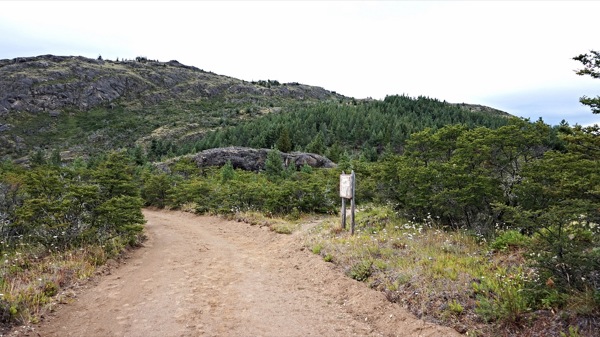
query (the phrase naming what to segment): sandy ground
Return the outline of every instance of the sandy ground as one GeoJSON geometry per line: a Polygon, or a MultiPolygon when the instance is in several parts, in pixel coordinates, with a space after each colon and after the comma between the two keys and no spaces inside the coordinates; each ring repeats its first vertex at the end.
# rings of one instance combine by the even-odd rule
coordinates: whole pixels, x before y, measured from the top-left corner
{"type": "Polygon", "coordinates": [[[388,302],[383,294],[345,276],[331,264],[302,247],[301,232],[291,235],[281,235],[260,227],[213,217],[199,216],[181,212],[145,210],[148,241],[123,264],[80,293],[74,302],[62,306],[26,335],[33,336],[125,336],[129,337],[174,336],[445,336],[460,336],[455,330],[422,322],[396,304],[388,302]]]}

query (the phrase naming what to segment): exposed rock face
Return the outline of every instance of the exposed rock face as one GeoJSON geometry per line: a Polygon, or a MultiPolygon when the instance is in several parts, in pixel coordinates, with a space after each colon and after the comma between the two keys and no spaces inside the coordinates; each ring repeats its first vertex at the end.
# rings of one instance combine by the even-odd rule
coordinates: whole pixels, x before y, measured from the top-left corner
{"type": "Polygon", "coordinates": [[[229,161],[231,161],[233,167],[251,171],[257,171],[265,167],[265,163],[269,150],[265,149],[258,149],[235,147],[230,147],[228,148],[216,148],[203,151],[193,156],[193,159],[196,163],[198,167],[223,166],[229,161]]]}
{"type": "Polygon", "coordinates": [[[114,102],[147,105],[174,99],[195,99],[225,95],[233,99],[237,96],[242,99],[248,96],[276,96],[300,99],[323,99],[338,96],[322,88],[294,83],[265,86],[207,72],[197,68],[183,65],[176,61],[160,62],[143,59],[134,61],[114,61],[90,59],[82,57],[43,55],[42,56],[0,60],[0,117],[16,111],[58,113],[66,108],[86,110],[99,106],[108,107],[114,106],[114,102]]]}
{"type": "Polygon", "coordinates": [[[449,103],[466,110],[472,112],[481,112],[490,114],[494,115],[498,115],[508,117],[513,117],[512,115],[504,111],[490,107],[476,104],[458,103],[449,103]]]}
{"type": "MultiPolygon", "coordinates": [[[[267,156],[269,152],[274,150],[264,149],[258,149],[239,147],[230,147],[226,148],[218,148],[206,150],[190,156],[199,167],[223,166],[230,160],[233,167],[250,171],[258,171],[264,169],[267,156]]],[[[335,168],[337,165],[327,158],[317,154],[296,152],[290,153],[280,153],[285,166],[294,165],[299,168],[306,164],[315,168],[335,168]]],[[[163,170],[168,171],[168,163],[157,164],[163,170]]]]}

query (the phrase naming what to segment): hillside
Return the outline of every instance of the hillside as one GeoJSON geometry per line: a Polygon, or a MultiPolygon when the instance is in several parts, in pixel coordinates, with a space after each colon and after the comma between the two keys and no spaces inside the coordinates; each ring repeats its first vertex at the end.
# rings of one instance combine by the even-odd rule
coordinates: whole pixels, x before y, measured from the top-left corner
{"type": "Polygon", "coordinates": [[[160,62],[139,58],[135,60],[110,61],[75,57],[45,55],[43,56],[0,60],[0,149],[0,156],[21,156],[36,148],[56,148],[86,152],[85,144],[97,148],[108,148],[127,145],[143,136],[176,132],[188,134],[220,126],[223,118],[241,118],[275,110],[279,107],[298,102],[319,101],[345,98],[322,88],[294,83],[281,84],[276,81],[249,82],[204,71],[194,67],[183,65],[176,61],[160,62]]]}
{"type": "Polygon", "coordinates": [[[276,81],[247,82],[184,65],[174,60],[167,62],[152,61],[142,58],[121,61],[97,60],[79,57],[45,55],[36,57],[18,58],[11,60],[0,60],[0,115],[5,116],[15,112],[48,113],[74,109],[84,111],[99,107],[113,108],[118,105],[127,106],[148,106],[171,100],[205,100],[217,97],[229,102],[241,103],[262,101],[266,97],[290,98],[299,100],[310,99],[322,100],[339,96],[322,88],[294,83],[280,84],[276,81]]]}
{"type": "Polygon", "coordinates": [[[455,105],[423,97],[414,98],[393,96],[382,100],[356,100],[319,87],[295,83],[280,83],[275,80],[249,82],[209,72],[174,61],[160,62],[141,57],[131,60],[116,61],[68,56],[43,55],[0,61],[0,158],[25,160],[35,152],[56,153],[64,160],[90,155],[117,148],[139,148],[154,161],[166,156],[180,155],[221,146],[273,147],[283,128],[294,132],[291,150],[303,151],[321,129],[326,147],[336,143],[350,151],[381,151],[388,143],[398,149],[409,135],[426,127],[438,128],[446,124],[463,123],[473,126],[497,127],[506,123],[507,114],[492,108],[465,104],[455,105]],[[353,123],[335,128],[335,119],[353,123]],[[355,129],[342,135],[342,127],[355,129]],[[372,136],[354,132],[371,130],[372,136]],[[328,128],[337,134],[327,134],[322,127],[328,128]],[[264,117],[278,116],[275,121],[264,117]],[[356,129],[359,124],[364,130],[356,129]]]}
{"type": "Polygon", "coordinates": [[[468,111],[475,112],[481,112],[488,113],[494,115],[504,116],[508,117],[513,116],[508,113],[504,111],[490,107],[482,105],[477,104],[457,103],[452,103],[455,105],[468,111]]]}

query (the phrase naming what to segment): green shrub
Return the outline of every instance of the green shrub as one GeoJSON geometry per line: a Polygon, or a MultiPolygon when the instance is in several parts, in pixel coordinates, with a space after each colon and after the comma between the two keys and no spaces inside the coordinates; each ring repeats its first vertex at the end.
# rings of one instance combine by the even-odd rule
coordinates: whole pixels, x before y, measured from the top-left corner
{"type": "Polygon", "coordinates": [[[561,308],[565,305],[568,295],[561,293],[556,289],[551,289],[545,288],[537,293],[540,298],[541,296],[540,300],[541,306],[545,309],[550,309],[548,310],[561,308]]]}
{"type": "Polygon", "coordinates": [[[463,313],[464,309],[464,307],[456,300],[454,299],[449,302],[448,303],[448,309],[452,314],[459,315],[463,313]]]}
{"type": "Polygon", "coordinates": [[[508,230],[503,232],[498,236],[493,241],[490,246],[492,249],[499,250],[504,250],[508,249],[515,248],[527,247],[531,240],[528,236],[524,235],[516,230],[508,230]]]}
{"type": "Polygon", "coordinates": [[[522,270],[517,270],[509,273],[505,268],[498,269],[494,278],[486,278],[477,283],[472,284],[475,295],[477,300],[475,312],[481,316],[486,322],[501,321],[505,321],[515,323],[519,321],[523,314],[530,310],[530,300],[523,292],[525,286],[525,282],[522,270]]]}
{"type": "Polygon", "coordinates": [[[271,226],[271,229],[275,232],[279,234],[291,234],[293,231],[293,227],[291,224],[287,223],[276,223],[271,226]]]}
{"type": "Polygon", "coordinates": [[[563,337],[578,337],[582,335],[579,332],[579,328],[577,327],[569,326],[568,329],[568,334],[564,332],[560,332],[560,336],[563,337]]]}
{"type": "Polygon", "coordinates": [[[43,292],[45,296],[51,297],[57,294],[59,289],[59,286],[55,283],[51,281],[46,281],[43,287],[43,292]]]}
{"type": "Polygon", "coordinates": [[[372,270],[372,266],[373,262],[370,260],[362,260],[352,266],[349,272],[349,276],[354,279],[358,281],[365,281],[371,276],[372,270]]]}

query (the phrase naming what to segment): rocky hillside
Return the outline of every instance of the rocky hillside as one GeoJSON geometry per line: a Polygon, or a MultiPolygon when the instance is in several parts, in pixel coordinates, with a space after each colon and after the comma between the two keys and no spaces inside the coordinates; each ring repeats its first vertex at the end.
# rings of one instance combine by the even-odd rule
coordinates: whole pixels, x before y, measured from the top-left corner
{"type": "Polygon", "coordinates": [[[57,150],[80,154],[120,147],[130,147],[136,143],[148,146],[153,139],[197,139],[206,131],[233,124],[237,121],[280,110],[282,106],[330,100],[343,100],[347,98],[322,88],[296,83],[282,83],[272,80],[249,82],[209,72],[174,61],[160,62],[139,57],[134,60],[113,61],[80,57],[44,55],[42,56],[0,60],[0,157],[19,158],[37,150],[57,150]]]}
{"type": "Polygon", "coordinates": [[[45,55],[43,56],[0,60],[0,116],[18,112],[26,112],[58,114],[67,109],[88,110],[98,106],[113,107],[117,104],[130,105],[135,104],[152,105],[169,100],[195,100],[223,96],[238,103],[245,100],[255,100],[260,97],[279,97],[297,99],[326,99],[338,96],[322,88],[294,83],[281,84],[276,81],[249,82],[204,71],[194,67],[184,65],[176,61],[163,62],[153,61],[138,57],[136,60],[114,61],[89,59],[82,57],[72,57],[45,55]]]}
{"type": "Polygon", "coordinates": [[[494,115],[504,116],[508,117],[512,117],[513,116],[504,111],[490,107],[482,105],[475,104],[459,103],[451,103],[454,105],[471,112],[482,112],[494,115]]]}
{"type": "Polygon", "coordinates": [[[161,62],[138,57],[134,60],[107,60],[70,56],[41,55],[0,61],[0,159],[26,161],[34,153],[59,153],[63,160],[119,148],[136,149],[148,155],[152,161],[207,149],[234,145],[267,148],[273,147],[283,129],[293,134],[292,149],[301,151],[312,142],[316,130],[321,130],[328,146],[337,141],[350,151],[357,152],[365,146],[381,150],[384,144],[381,139],[393,137],[398,141],[432,123],[459,123],[492,125],[484,120],[508,114],[495,109],[476,105],[460,104],[461,110],[452,105],[404,98],[404,103],[383,107],[386,103],[375,100],[356,100],[319,87],[293,83],[280,83],[275,80],[263,80],[250,82],[212,73],[174,61],[161,62]],[[340,123],[350,115],[356,115],[346,129],[357,134],[352,139],[328,140],[340,123]],[[216,134],[233,127],[272,116],[283,116],[277,122],[249,125],[237,134],[216,134]],[[291,123],[290,112],[311,111],[302,120],[291,123]],[[391,120],[397,120],[391,130],[391,120]],[[470,117],[460,111],[469,112],[470,117]],[[389,115],[378,115],[376,111],[389,115]]]}

